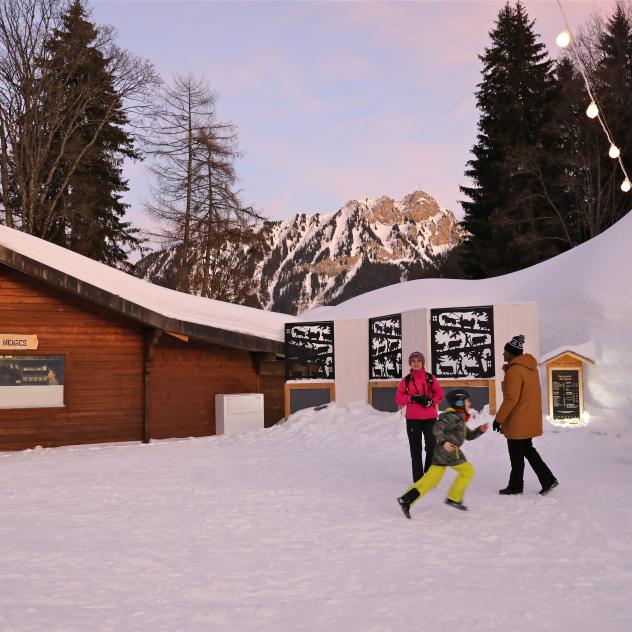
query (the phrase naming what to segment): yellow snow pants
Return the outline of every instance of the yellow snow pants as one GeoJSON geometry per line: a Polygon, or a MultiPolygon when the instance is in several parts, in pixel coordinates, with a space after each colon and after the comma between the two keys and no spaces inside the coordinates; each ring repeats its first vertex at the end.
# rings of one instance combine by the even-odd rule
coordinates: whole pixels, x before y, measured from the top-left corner
{"type": "MultiPolygon", "coordinates": [[[[461,502],[463,498],[464,494],[474,475],[474,469],[470,462],[466,462],[455,466],[449,466],[458,473],[446,497],[456,502],[461,502]]],[[[411,488],[405,493],[415,488],[420,493],[419,498],[423,497],[428,491],[436,487],[442,479],[448,466],[432,465],[422,478],[415,482],[411,488]]]]}

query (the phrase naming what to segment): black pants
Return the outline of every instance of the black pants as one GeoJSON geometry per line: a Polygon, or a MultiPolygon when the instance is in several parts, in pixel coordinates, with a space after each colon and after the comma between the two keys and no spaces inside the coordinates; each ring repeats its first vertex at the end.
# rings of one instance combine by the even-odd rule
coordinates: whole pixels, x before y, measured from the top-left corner
{"type": "Polygon", "coordinates": [[[525,460],[527,460],[537,476],[542,487],[550,485],[555,479],[555,477],[549,468],[544,462],[532,443],[532,439],[507,439],[509,455],[511,464],[511,473],[508,487],[514,490],[523,491],[524,478],[525,460]]]}
{"type": "Polygon", "coordinates": [[[413,482],[418,481],[431,466],[436,440],[433,430],[436,419],[422,420],[414,420],[407,419],[406,423],[412,463],[412,468],[413,482]],[[423,445],[424,440],[426,454],[425,467],[422,460],[423,445]]]}

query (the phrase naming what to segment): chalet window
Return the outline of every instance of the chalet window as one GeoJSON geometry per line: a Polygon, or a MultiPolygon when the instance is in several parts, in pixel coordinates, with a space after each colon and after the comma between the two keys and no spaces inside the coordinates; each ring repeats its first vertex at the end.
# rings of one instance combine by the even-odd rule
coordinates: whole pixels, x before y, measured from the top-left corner
{"type": "Polygon", "coordinates": [[[0,355],[0,409],[64,407],[64,385],[65,377],[64,372],[65,360],[64,356],[32,356],[22,355],[18,356],[0,355]]]}

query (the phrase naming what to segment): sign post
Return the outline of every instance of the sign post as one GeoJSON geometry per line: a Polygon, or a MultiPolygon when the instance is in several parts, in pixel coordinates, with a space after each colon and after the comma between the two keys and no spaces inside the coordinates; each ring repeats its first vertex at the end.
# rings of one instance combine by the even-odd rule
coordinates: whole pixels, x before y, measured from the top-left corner
{"type": "Polygon", "coordinates": [[[579,424],[583,421],[584,405],[583,368],[584,364],[594,364],[593,361],[570,351],[566,351],[546,360],[548,389],[549,415],[552,422],[560,424],[579,424]]]}

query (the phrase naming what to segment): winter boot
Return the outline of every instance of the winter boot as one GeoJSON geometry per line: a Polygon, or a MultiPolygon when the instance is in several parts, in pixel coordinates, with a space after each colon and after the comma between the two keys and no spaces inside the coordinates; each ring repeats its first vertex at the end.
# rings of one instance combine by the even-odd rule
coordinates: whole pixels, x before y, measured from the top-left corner
{"type": "Polygon", "coordinates": [[[461,501],[455,501],[449,498],[446,498],[445,503],[450,506],[463,511],[467,511],[468,507],[464,505],[461,501]]]}
{"type": "Polygon", "coordinates": [[[519,495],[523,493],[523,489],[515,489],[508,486],[506,488],[499,490],[498,494],[503,495],[519,495]]]}
{"type": "Polygon", "coordinates": [[[559,485],[559,482],[555,479],[553,479],[553,481],[543,487],[539,494],[543,496],[547,494],[559,485]]]}
{"type": "Polygon", "coordinates": [[[410,510],[410,505],[403,497],[399,497],[397,500],[400,507],[406,518],[411,519],[410,510]]]}

